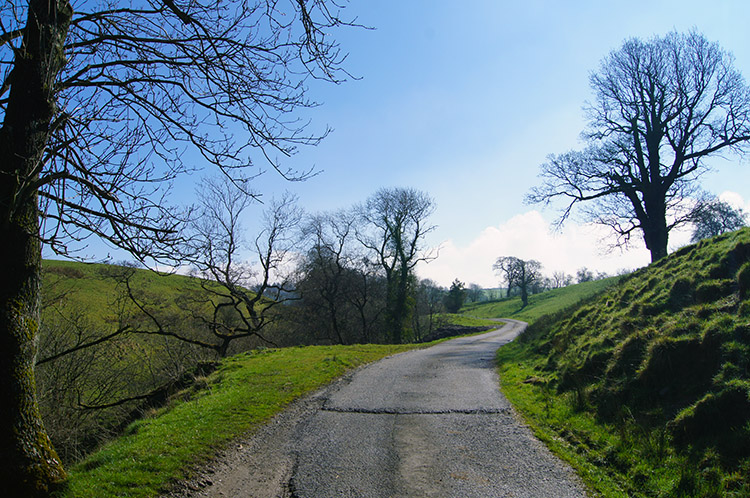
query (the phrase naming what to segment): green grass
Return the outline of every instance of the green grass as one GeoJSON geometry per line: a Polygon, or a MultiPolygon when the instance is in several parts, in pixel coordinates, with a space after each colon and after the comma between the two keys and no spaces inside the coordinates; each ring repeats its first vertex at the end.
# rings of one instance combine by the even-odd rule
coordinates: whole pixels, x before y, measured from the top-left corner
{"type": "Polygon", "coordinates": [[[260,350],[226,359],[218,370],[198,383],[203,389],[183,392],[166,408],[129,426],[124,436],[108,444],[70,469],[67,490],[57,496],[78,498],[137,497],[157,496],[177,480],[187,477],[192,469],[211,458],[227,442],[251,431],[280,411],[293,400],[328,383],[349,369],[418,346],[414,345],[357,345],[353,346],[318,346],[260,350]]]}
{"type": "Polygon", "coordinates": [[[498,350],[498,363],[503,391],[540,437],[558,454],[572,463],[591,487],[604,497],[750,497],[750,263],[750,228],[683,248],[657,263],[623,278],[619,284],[569,310],[531,320],[531,325],[517,341],[498,350]]]}
{"type": "Polygon", "coordinates": [[[591,444],[608,447],[611,433],[598,426],[594,417],[583,411],[577,411],[566,397],[558,397],[546,379],[538,377],[537,364],[530,362],[524,348],[512,348],[506,344],[498,357],[501,364],[499,369],[502,391],[507,398],[522,415],[538,439],[542,441],[559,457],[573,466],[589,487],[604,496],[612,498],[627,498],[628,494],[609,475],[601,460],[581,455],[591,444]]]}
{"type": "Polygon", "coordinates": [[[461,314],[482,318],[512,318],[529,322],[537,319],[542,316],[559,311],[590,297],[598,294],[607,288],[617,283],[620,277],[612,277],[604,279],[573,285],[536,294],[530,296],[528,306],[523,308],[520,297],[513,297],[496,301],[468,304],[461,309],[461,314]]]}
{"type": "MultiPolygon", "coordinates": [[[[98,324],[105,325],[117,320],[113,313],[114,305],[120,294],[114,274],[123,269],[116,265],[85,263],[70,261],[46,260],[43,263],[43,291],[46,300],[53,300],[57,296],[64,296],[63,301],[66,306],[79,307],[86,310],[87,316],[98,324]]],[[[160,274],[147,270],[138,269],[132,278],[133,287],[137,289],[139,294],[158,297],[161,304],[176,311],[180,310],[176,302],[180,294],[193,291],[201,292],[200,280],[188,276],[176,274],[160,274]]]]}

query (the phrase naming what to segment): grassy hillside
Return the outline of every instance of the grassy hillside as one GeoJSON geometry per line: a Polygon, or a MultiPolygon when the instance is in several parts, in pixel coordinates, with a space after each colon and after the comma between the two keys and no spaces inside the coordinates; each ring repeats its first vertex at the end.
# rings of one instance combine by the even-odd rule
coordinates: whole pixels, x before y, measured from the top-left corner
{"type": "Polygon", "coordinates": [[[517,342],[497,353],[503,389],[544,440],[575,464],[591,485],[607,496],[709,497],[750,496],[750,288],[750,228],[682,248],[674,254],[625,278],[602,294],[573,310],[536,320],[517,342]]]}
{"type": "Polygon", "coordinates": [[[583,300],[600,293],[617,282],[620,277],[610,277],[610,278],[573,285],[536,294],[530,296],[528,306],[524,308],[520,297],[513,297],[490,302],[472,303],[467,305],[461,309],[461,313],[466,315],[484,318],[495,318],[500,317],[517,319],[530,322],[535,320],[542,316],[567,308],[583,300]]]}
{"type": "MultiPolygon", "coordinates": [[[[45,260],[43,264],[43,291],[47,302],[65,301],[66,306],[80,306],[86,308],[88,316],[102,322],[111,320],[112,310],[119,296],[117,285],[117,274],[124,269],[118,265],[84,263],[71,261],[45,260]]],[[[197,279],[179,274],[163,275],[147,270],[136,270],[132,278],[132,284],[141,292],[160,297],[172,307],[180,293],[200,290],[200,284],[197,279]]]]}

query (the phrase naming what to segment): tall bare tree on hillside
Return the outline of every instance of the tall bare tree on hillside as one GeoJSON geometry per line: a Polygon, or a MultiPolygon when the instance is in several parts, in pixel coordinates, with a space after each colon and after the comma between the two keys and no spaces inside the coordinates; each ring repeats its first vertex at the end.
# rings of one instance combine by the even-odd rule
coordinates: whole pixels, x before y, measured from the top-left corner
{"type": "Polygon", "coordinates": [[[73,246],[67,244],[96,235],[144,260],[168,255],[168,246],[177,238],[179,223],[166,197],[170,180],[201,165],[213,165],[231,176],[253,176],[253,153],[289,179],[305,175],[285,170],[277,158],[292,154],[298,144],[315,144],[327,132],[311,133],[290,116],[293,110],[314,105],[306,96],[305,80],[309,77],[338,81],[343,57],[328,35],[331,29],[342,24],[336,3],[324,0],[273,1],[269,0],[182,0],[90,1],[77,5],[67,0],[8,0],[0,8],[0,232],[3,269],[0,279],[0,479],[9,496],[43,496],[65,476],[38,415],[33,370],[38,323],[41,247],[43,243],[64,254],[73,246]]]}
{"type": "Polygon", "coordinates": [[[558,198],[564,201],[560,224],[568,217],[576,205],[583,204],[582,211],[587,218],[610,227],[618,235],[617,244],[626,245],[634,233],[640,232],[653,262],[667,255],[668,232],[676,226],[690,221],[690,211],[683,201],[698,190],[697,178],[708,169],[705,160],[708,156],[724,153],[745,151],[750,137],[750,91],[742,76],[734,67],[731,55],[698,33],[680,34],[674,32],[645,42],[635,38],[626,41],[621,48],[610,53],[589,79],[596,98],[587,108],[589,127],[582,135],[588,144],[584,150],[549,156],[548,162],[542,165],[543,185],[532,190],[527,199],[532,202],[549,202],[558,198]]]}

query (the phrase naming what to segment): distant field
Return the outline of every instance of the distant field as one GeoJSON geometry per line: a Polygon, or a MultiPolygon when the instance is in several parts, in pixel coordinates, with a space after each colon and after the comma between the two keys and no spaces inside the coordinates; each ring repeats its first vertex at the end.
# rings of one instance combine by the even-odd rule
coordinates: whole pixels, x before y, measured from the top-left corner
{"type": "Polygon", "coordinates": [[[545,315],[553,313],[569,307],[583,300],[600,293],[609,287],[617,283],[620,277],[610,277],[610,278],[578,284],[533,295],[529,297],[529,305],[523,309],[520,297],[516,297],[483,303],[472,303],[465,306],[460,310],[462,314],[479,318],[512,318],[529,322],[545,315]]]}

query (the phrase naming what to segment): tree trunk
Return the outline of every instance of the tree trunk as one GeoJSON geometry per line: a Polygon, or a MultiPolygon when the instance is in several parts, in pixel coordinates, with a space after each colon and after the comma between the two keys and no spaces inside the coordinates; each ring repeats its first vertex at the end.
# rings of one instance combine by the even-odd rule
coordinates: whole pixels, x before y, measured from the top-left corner
{"type": "Polygon", "coordinates": [[[31,497],[44,496],[64,479],[64,471],[44,429],[37,403],[34,369],[39,316],[40,265],[41,259],[38,237],[29,227],[37,223],[36,205],[26,208],[25,223],[4,223],[0,232],[3,242],[0,252],[3,263],[3,274],[0,295],[0,418],[0,481],[8,496],[31,497]]]}
{"type": "Polygon", "coordinates": [[[652,263],[657,261],[667,256],[668,250],[667,251],[668,243],[668,235],[665,230],[663,231],[655,231],[650,237],[650,241],[646,243],[649,250],[650,250],[652,263]]]}
{"type": "Polygon", "coordinates": [[[0,275],[0,482],[7,496],[30,497],[44,497],[66,478],[62,466],[44,429],[37,404],[34,369],[40,311],[41,247],[39,236],[38,196],[34,184],[38,177],[55,109],[53,93],[55,80],[64,63],[63,46],[72,12],[69,3],[64,1],[35,0],[29,3],[28,19],[21,50],[16,55],[5,118],[0,135],[0,259],[3,263],[0,275]]]}
{"type": "Polygon", "coordinates": [[[400,283],[396,281],[392,281],[387,284],[388,286],[386,301],[386,323],[391,333],[393,344],[400,344],[402,341],[402,327],[401,320],[399,291],[400,283]]]}
{"type": "Polygon", "coordinates": [[[667,256],[668,240],[668,231],[666,221],[666,208],[663,193],[661,196],[658,193],[650,198],[646,198],[644,203],[646,212],[646,219],[640,220],[642,228],[645,243],[651,254],[651,263],[655,262],[662,258],[667,256]]]}
{"type": "Polygon", "coordinates": [[[328,305],[328,309],[330,320],[331,327],[336,337],[338,344],[342,345],[346,344],[342,336],[339,325],[337,312],[335,304],[332,297],[331,299],[326,299],[328,305]]]}
{"type": "Polygon", "coordinates": [[[391,281],[387,283],[386,310],[386,324],[391,333],[392,343],[399,344],[403,342],[404,323],[406,316],[407,283],[401,273],[401,270],[392,277],[391,281]]]}
{"type": "Polygon", "coordinates": [[[406,325],[408,318],[408,310],[407,303],[409,288],[409,270],[405,263],[402,263],[397,276],[395,299],[393,311],[394,333],[394,342],[398,344],[403,342],[404,337],[404,333],[407,329],[406,325]]]}
{"type": "Polygon", "coordinates": [[[527,262],[522,260],[520,262],[520,269],[519,284],[521,295],[522,307],[526,307],[528,304],[529,276],[529,272],[527,270],[527,262]]]}

